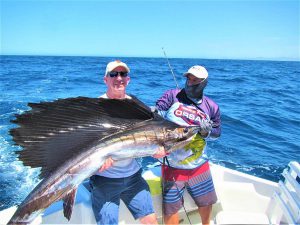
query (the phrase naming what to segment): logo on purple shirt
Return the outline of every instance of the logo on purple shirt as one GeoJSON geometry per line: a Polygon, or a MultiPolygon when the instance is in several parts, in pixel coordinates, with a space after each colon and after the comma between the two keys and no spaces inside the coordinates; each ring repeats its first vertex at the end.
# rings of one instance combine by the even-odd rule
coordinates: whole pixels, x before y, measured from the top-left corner
{"type": "Polygon", "coordinates": [[[201,111],[197,109],[191,108],[188,107],[183,105],[179,105],[179,106],[175,111],[174,109],[174,114],[175,116],[180,118],[190,125],[200,125],[201,121],[201,120],[205,120],[209,119],[207,115],[201,111]]]}

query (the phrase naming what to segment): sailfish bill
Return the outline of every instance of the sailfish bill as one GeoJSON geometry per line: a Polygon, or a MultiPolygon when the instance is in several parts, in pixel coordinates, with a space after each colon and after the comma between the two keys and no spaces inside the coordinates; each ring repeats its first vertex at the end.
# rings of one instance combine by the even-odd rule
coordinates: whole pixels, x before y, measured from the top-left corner
{"type": "Polygon", "coordinates": [[[111,157],[116,160],[149,156],[153,155],[159,147],[164,147],[168,153],[186,145],[199,130],[199,127],[181,127],[169,121],[162,119],[158,114],[154,113],[144,104],[132,95],[132,99],[121,99],[123,100],[81,97],[61,99],[50,102],[28,103],[31,109],[20,115],[16,115],[16,119],[11,121],[19,126],[9,131],[16,145],[23,147],[18,156],[25,166],[36,167],[41,167],[40,177],[42,181],[34,188],[20,205],[8,224],[29,224],[45,209],[56,201],[63,200],[63,209],[65,217],[70,220],[75,199],[78,185],[97,172],[107,158],[111,157]]]}

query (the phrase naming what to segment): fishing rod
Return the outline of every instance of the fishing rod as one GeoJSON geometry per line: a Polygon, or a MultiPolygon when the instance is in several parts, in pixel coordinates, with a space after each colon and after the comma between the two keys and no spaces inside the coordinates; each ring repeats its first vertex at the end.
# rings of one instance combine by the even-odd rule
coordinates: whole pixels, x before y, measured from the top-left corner
{"type": "Polygon", "coordinates": [[[174,80],[176,84],[177,89],[180,89],[176,79],[175,75],[171,66],[169,62],[169,60],[163,47],[162,46],[162,50],[166,59],[170,70],[172,74],[174,80]]]}
{"type": "MultiPolygon", "coordinates": [[[[170,69],[173,76],[174,80],[176,84],[177,89],[180,89],[177,82],[175,75],[172,68],[170,64],[167,56],[165,52],[163,47],[162,46],[162,50],[167,61],[169,68],[170,69]]],[[[182,205],[184,209],[185,213],[190,225],[192,225],[191,221],[188,214],[184,204],[184,200],[182,197],[182,205]]],[[[170,167],[167,157],[165,156],[163,159],[163,165],[164,167],[166,163],[164,162],[167,162],[167,165],[170,167]]],[[[176,187],[178,193],[180,193],[179,189],[176,183],[175,184],[175,179],[174,174],[172,177],[176,187]]],[[[163,190],[165,189],[164,184],[164,177],[161,178],[163,179],[162,186],[163,190]]],[[[162,215],[164,215],[163,213],[162,211],[162,215]]],[[[161,222],[164,222],[164,218],[163,221],[161,222]]]]}

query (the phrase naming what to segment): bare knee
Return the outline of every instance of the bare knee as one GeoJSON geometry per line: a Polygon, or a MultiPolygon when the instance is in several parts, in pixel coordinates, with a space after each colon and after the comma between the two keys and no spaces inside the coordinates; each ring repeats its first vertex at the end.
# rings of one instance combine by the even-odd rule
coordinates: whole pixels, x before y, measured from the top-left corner
{"type": "Polygon", "coordinates": [[[150,214],[139,219],[141,224],[146,224],[146,225],[150,224],[148,225],[153,224],[158,224],[157,219],[155,213],[151,213],[153,214],[150,214]]]}

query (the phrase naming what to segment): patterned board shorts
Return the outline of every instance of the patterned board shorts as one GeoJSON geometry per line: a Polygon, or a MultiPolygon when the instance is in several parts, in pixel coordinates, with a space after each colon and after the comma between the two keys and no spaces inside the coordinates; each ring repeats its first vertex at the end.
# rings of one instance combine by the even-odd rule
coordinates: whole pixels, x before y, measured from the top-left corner
{"type": "Polygon", "coordinates": [[[183,196],[185,187],[195,202],[195,204],[199,207],[207,206],[216,203],[217,198],[208,162],[201,166],[192,170],[186,170],[176,169],[164,166],[163,168],[164,180],[164,188],[163,199],[164,207],[163,205],[165,215],[169,215],[178,212],[183,205],[183,196]]]}

